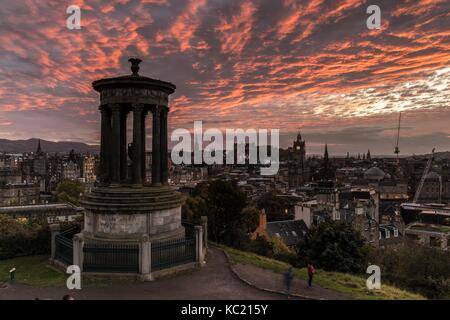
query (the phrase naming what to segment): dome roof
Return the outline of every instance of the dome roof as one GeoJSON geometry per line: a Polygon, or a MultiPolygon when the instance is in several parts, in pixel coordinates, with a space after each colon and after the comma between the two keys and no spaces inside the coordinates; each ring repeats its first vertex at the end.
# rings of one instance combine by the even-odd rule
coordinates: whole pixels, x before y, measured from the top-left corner
{"type": "Polygon", "coordinates": [[[377,167],[372,167],[370,168],[364,172],[364,177],[368,179],[383,179],[385,176],[385,172],[377,167]]]}
{"type": "Polygon", "coordinates": [[[425,177],[426,179],[433,180],[438,180],[440,179],[440,175],[433,171],[429,172],[425,177]]]}

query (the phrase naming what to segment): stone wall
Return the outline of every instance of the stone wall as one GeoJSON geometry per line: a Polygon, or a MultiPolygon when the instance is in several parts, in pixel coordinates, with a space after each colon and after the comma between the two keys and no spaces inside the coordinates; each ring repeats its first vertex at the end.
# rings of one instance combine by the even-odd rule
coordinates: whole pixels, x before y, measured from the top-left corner
{"type": "Polygon", "coordinates": [[[173,232],[181,228],[181,206],[169,209],[159,210],[150,213],[122,214],[107,214],[93,213],[87,210],[85,214],[85,220],[84,231],[94,236],[105,236],[112,237],[116,236],[121,237],[129,236],[134,237],[139,237],[143,235],[155,236],[173,232]]]}

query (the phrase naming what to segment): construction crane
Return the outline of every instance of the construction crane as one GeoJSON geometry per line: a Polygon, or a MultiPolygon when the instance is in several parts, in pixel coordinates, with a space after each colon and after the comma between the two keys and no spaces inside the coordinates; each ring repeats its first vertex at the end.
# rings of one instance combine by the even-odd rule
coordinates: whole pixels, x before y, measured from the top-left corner
{"type": "Polygon", "coordinates": [[[401,124],[401,111],[399,114],[398,126],[397,130],[397,134],[396,145],[394,153],[396,154],[397,158],[397,165],[399,165],[399,155],[400,151],[399,146],[400,130],[401,124]]]}
{"type": "Polygon", "coordinates": [[[424,171],[418,186],[415,193],[414,200],[413,198],[413,203],[417,203],[418,200],[425,181],[431,167],[434,157],[435,148],[433,148],[432,152],[428,160],[424,171]]]}

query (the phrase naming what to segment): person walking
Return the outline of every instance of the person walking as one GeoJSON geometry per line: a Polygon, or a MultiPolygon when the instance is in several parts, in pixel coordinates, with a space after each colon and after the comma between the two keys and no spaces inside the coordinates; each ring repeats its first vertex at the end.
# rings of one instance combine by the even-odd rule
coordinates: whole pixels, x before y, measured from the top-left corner
{"type": "Polygon", "coordinates": [[[312,285],[313,277],[316,271],[312,263],[308,263],[307,269],[308,275],[308,284],[310,288],[312,285]]]}
{"type": "Polygon", "coordinates": [[[294,275],[292,271],[292,267],[290,267],[284,274],[284,282],[286,289],[286,293],[288,297],[288,299],[291,293],[291,287],[292,281],[294,277],[294,275]]]}

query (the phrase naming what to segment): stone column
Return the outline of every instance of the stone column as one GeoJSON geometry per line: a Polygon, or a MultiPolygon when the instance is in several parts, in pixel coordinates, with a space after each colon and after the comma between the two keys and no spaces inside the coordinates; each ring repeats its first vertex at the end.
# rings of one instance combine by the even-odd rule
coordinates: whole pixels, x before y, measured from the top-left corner
{"type": "Polygon", "coordinates": [[[144,235],[140,243],[140,269],[139,267],[140,276],[141,280],[145,281],[149,281],[153,280],[151,274],[151,244],[150,239],[148,235],[144,235]]]}
{"type": "Polygon", "coordinates": [[[204,245],[207,250],[208,248],[208,220],[207,216],[201,216],[201,221],[203,229],[204,236],[203,237],[204,241],[204,245]]]}
{"type": "Polygon", "coordinates": [[[120,173],[121,151],[121,145],[120,147],[121,136],[120,132],[121,126],[120,121],[121,115],[120,104],[115,104],[111,106],[112,110],[112,122],[111,155],[111,165],[112,163],[111,172],[111,182],[115,184],[120,183],[120,173]]]}
{"type": "Polygon", "coordinates": [[[81,272],[83,271],[83,257],[84,259],[83,250],[84,240],[82,235],[81,233],[79,234],[74,235],[73,240],[73,265],[75,265],[79,267],[81,272]]]}
{"type": "Polygon", "coordinates": [[[441,241],[441,250],[447,251],[448,249],[448,242],[449,238],[448,240],[447,236],[442,236],[441,241]]]}
{"type": "Polygon", "coordinates": [[[60,225],[58,224],[52,224],[48,227],[50,227],[51,237],[51,257],[50,261],[54,261],[55,260],[56,252],[56,237],[59,233],[60,235],[60,225]]]}
{"type": "Polygon", "coordinates": [[[101,114],[101,139],[100,162],[100,183],[108,183],[110,180],[110,169],[111,159],[110,155],[111,147],[110,143],[111,139],[111,111],[108,106],[104,105],[99,107],[101,114]]]}
{"type": "Polygon", "coordinates": [[[147,173],[146,171],[147,167],[146,150],[146,118],[148,110],[144,109],[141,119],[141,130],[142,134],[141,139],[142,139],[141,146],[142,150],[141,161],[141,167],[142,174],[141,174],[143,182],[144,184],[146,181],[146,177],[147,173]]]}
{"type": "Polygon", "coordinates": [[[141,185],[143,183],[142,176],[142,166],[143,154],[142,141],[143,143],[142,135],[144,134],[142,131],[142,124],[143,110],[144,106],[141,104],[134,104],[133,107],[133,148],[132,155],[133,157],[132,161],[133,165],[132,169],[133,171],[133,183],[141,185]]]}
{"type": "Polygon", "coordinates": [[[203,247],[203,230],[202,226],[195,226],[196,242],[196,260],[199,266],[203,266],[205,264],[204,260],[203,247]]]}
{"type": "Polygon", "coordinates": [[[168,184],[168,128],[167,130],[168,122],[168,109],[167,107],[163,107],[161,111],[160,121],[161,125],[160,129],[161,139],[161,147],[160,145],[161,153],[161,180],[162,184],[168,184]]]}
{"type": "Polygon", "coordinates": [[[161,151],[160,136],[161,138],[160,131],[160,107],[156,106],[153,111],[153,123],[152,146],[152,184],[157,186],[161,184],[161,151]]]}
{"type": "Polygon", "coordinates": [[[121,182],[125,182],[127,179],[127,161],[128,157],[127,150],[127,119],[128,111],[122,110],[120,117],[120,178],[121,182]]]}

